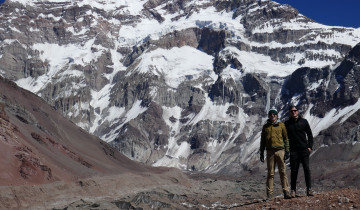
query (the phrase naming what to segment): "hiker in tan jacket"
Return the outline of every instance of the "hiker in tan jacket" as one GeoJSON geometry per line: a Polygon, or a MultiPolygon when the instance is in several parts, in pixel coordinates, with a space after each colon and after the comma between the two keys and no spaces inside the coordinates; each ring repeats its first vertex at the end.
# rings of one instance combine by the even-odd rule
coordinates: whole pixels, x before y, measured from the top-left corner
{"type": "Polygon", "coordinates": [[[268,118],[267,123],[263,126],[261,135],[260,150],[260,160],[264,163],[264,151],[266,148],[267,160],[267,171],[268,169],[267,177],[266,190],[268,199],[273,199],[273,189],[274,181],[275,165],[277,164],[279,172],[284,195],[284,199],[290,199],[289,186],[287,177],[286,170],[285,160],[289,158],[289,143],[286,128],[284,123],[278,121],[278,113],[276,109],[272,108],[268,113],[268,118]]]}

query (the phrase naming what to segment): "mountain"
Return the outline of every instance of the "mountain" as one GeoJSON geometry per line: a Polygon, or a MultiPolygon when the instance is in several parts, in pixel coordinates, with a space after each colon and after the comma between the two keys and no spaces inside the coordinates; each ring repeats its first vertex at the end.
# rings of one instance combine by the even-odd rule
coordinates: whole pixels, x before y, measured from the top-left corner
{"type": "Polygon", "coordinates": [[[15,83],[0,76],[0,157],[1,161],[0,168],[0,186],[33,185],[51,183],[59,181],[68,182],[73,182],[78,180],[96,176],[99,177],[123,174],[146,174],[153,173],[162,174],[170,169],[153,168],[131,160],[120,153],[107,143],[83,130],[64,117],[50,106],[41,98],[28,91],[18,87],[15,83]]]}
{"type": "Polygon", "coordinates": [[[258,159],[259,135],[270,107],[277,107],[284,121],[289,103],[300,105],[302,115],[309,120],[315,136],[314,166],[330,159],[340,165],[342,161],[355,160],[354,165],[358,163],[359,107],[359,55],[360,29],[326,26],[315,22],[288,5],[282,5],[272,1],[254,0],[197,1],[193,0],[116,0],[101,1],[97,0],[75,1],[9,0],[0,7],[0,74],[20,86],[36,94],[77,125],[112,145],[129,158],[154,166],[173,166],[185,170],[227,174],[252,173],[262,169],[258,159]],[[339,154],[346,149],[346,157],[340,158],[339,154]]]}

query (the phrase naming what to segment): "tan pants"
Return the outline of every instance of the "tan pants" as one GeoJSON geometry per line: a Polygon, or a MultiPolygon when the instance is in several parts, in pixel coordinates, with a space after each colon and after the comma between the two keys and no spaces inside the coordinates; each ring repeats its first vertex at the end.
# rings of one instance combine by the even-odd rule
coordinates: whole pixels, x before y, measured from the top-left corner
{"type": "Polygon", "coordinates": [[[285,154],[284,150],[269,150],[271,151],[267,151],[267,167],[268,171],[267,180],[267,189],[266,191],[268,195],[272,195],[273,193],[274,180],[275,166],[277,164],[283,191],[284,192],[289,192],[289,188],[287,176],[286,171],[286,166],[284,160],[284,154],[285,154]]]}

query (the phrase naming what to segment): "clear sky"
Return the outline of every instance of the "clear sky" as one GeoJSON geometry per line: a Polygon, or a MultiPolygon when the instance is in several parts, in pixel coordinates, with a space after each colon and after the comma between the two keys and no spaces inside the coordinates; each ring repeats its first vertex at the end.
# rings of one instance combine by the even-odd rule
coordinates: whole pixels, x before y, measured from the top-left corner
{"type": "Polygon", "coordinates": [[[341,26],[359,28],[360,26],[360,0],[273,0],[282,4],[288,4],[292,6],[298,10],[302,14],[318,22],[326,25],[335,26],[341,26]]]}

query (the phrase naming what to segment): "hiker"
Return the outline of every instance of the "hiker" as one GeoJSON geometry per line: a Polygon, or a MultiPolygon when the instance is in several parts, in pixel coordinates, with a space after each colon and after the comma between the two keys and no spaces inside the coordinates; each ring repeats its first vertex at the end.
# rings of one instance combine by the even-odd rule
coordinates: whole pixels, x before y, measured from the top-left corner
{"type": "Polygon", "coordinates": [[[298,172],[300,164],[301,163],[303,167],[305,179],[307,190],[307,196],[315,196],[311,188],[311,175],[309,165],[309,157],[312,150],[313,142],[313,137],[311,129],[307,120],[301,117],[298,110],[296,106],[291,105],[289,109],[289,113],[290,117],[285,123],[289,139],[290,147],[290,156],[291,178],[291,196],[296,198],[296,185],[298,172]]]}
{"type": "Polygon", "coordinates": [[[275,108],[269,109],[267,123],[263,126],[261,135],[260,150],[260,158],[261,162],[264,162],[264,151],[266,148],[267,166],[268,171],[267,176],[266,190],[267,194],[267,199],[272,199],[273,197],[274,180],[275,166],[277,164],[282,186],[283,191],[285,199],[290,199],[289,187],[288,182],[286,171],[285,160],[289,158],[289,144],[288,140],[287,133],[284,123],[278,121],[278,112],[275,108]]]}

